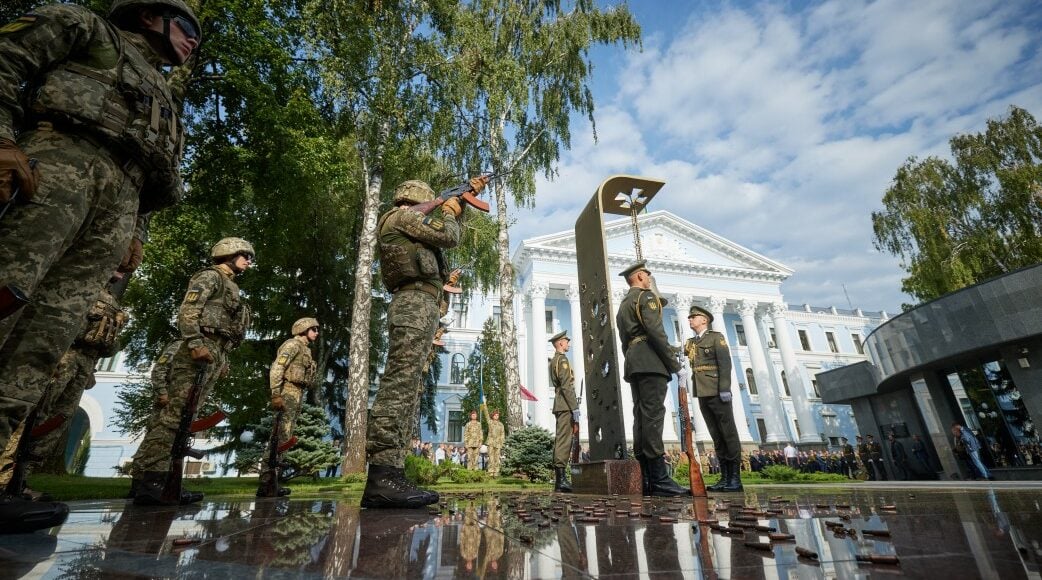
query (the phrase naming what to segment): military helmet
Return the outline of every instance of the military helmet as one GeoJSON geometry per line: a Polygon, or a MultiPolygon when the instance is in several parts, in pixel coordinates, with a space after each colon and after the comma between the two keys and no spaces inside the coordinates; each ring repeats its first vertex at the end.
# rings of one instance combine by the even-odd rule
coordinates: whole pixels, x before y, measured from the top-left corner
{"type": "Polygon", "coordinates": [[[435,197],[435,193],[431,187],[425,182],[418,180],[410,180],[402,183],[397,187],[394,194],[393,203],[397,205],[402,202],[421,203],[432,201],[435,197]]]}
{"type": "Polygon", "coordinates": [[[251,258],[256,255],[253,246],[247,241],[241,238],[233,237],[229,237],[221,240],[214,245],[211,252],[212,258],[217,259],[243,253],[241,254],[248,254],[251,258]]]}
{"type": "Polygon", "coordinates": [[[316,318],[306,317],[300,319],[293,323],[291,331],[293,335],[298,335],[302,334],[311,328],[320,326],[316,318]]]}
{"type": "Polygon", "coordinates": [[[129,29],[138,28],[135,21],[138,9],[156,6],[162,6],[180,13],[189,19],[195,27],[197,32],[201,32],[201,26],[192,9],[182,0],[113,0],[108,16],[109,20],[118,26],[129,29]]]}

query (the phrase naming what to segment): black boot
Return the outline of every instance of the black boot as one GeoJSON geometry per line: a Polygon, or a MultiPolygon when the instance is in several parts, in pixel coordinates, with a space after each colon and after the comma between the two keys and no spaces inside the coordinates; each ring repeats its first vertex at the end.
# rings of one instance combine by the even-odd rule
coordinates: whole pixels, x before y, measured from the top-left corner
{"type": "Polygon", "coordinates": [[[744,490],[740,477],[741,466],[739,462],[741,460],[733,460],[728,462],[729,466],[729,475],[726,486],[720,490],[724,492],[736,492],[744,490]]]}
{"type": "Polygon", "coordinates": [[[404,469],[388,466],[370,465],[365,488],[361,501],[361,506],[365,508],[418,508],[438,501],[437,495],[417,488],[404,477],[404,469]]]}
{"type": "Polygon", "coordinates": [[[130,489],[126,498],[129,499],[134,499],[136,496],[142,484],[142,479],[136,477],[132,477],[130,489]]]}
{"type": "Polygon", "coordinates": [[[637,458],[640,467],[642,483],[642,496],[647,497],[651,495],[649,470],[647,460],[642,458],[637,458]]]}
{"type": "Polygon", "coordinates": [[[291,494],[291,489],[282,487],[278,483],[276,474],[270,470],[266,470],[261,473],[259,480],[259,485],[256,494],[257,497],[283,497],[291,494]]]}
{"type": "Polygon", "coordinates": [[[554,491],[556,492],[569,493],[573,491],[567,479],[566,467],[555,467],[555,486],[554,491]]]}
{"type": "Polygon", "coordinates": [[[720,480],[715,484],[707,486],[705,490],[715,492],[722,491],[727,484],[730,473],[730,462],[726,461],[720,461],[720,480]]]}
{"type": "Polygon", "coordinates": [[[149,506],[172,505],[177,505],[173,502],[165,501],[162,496],[164,491],[165,483],[167,476],[166,472],[146,472],[143,475],[138,486],[133,502],[136,505],[149,506]]]}
{"type": "Polygon", "coordinates": [[[59,502],[51,502],[31,501],[17,496],[3,495],[0,499],[0,534],[7,533],[27,533],[60,525],[67,519],[69,510],[67,505],[59,502]]]}
{"type": "Polygon", "coordinates": [[[647,461],[649,476],[650,495],[654,497],[673,497],[690,495],[690,490],[679,485],[671,478],[668,475],[668,471],[664,457],[660,457],[653,459],[648,459],[647,461]]]}

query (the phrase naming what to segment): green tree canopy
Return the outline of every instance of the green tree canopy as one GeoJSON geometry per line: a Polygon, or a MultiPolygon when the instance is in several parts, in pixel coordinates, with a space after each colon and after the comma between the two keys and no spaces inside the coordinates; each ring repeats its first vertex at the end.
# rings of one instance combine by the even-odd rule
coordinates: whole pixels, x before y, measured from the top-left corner
{"type": "Polygon", "coordinates": [[[931,156],[922,160],[913,157],[900,167],[883,199],[884,210],[872,213],[876,248],[899,257],[908,276],[903,279],[902,289],[923,302],[1017,268],[1042,262],[1042,129],[1029,112],[1013,105],[1005,118],[988,120],[985,132],[955,136],[950,141],[952,161],[931,156]]]}
{"type": "Polygon", "coordinates": [[[467,395],[461,399],[461,409],[464,417],[469,417],[470,411],[478,411],[483,425],[483,432],[488,433],[488,420],[493,410],[500,410],[502,422],[505,418],[505,412],[507,401],[507,386],[502,344],[500,339],[498,326],[493,318],[488,318],[483,326],[483,330],[477,345],[468,358],[468,365],[464,371],[464,380],[467,387],[467,395]],[[485,406],[488,416],[480,408],[480,398],[483,390],[485,406]]]}

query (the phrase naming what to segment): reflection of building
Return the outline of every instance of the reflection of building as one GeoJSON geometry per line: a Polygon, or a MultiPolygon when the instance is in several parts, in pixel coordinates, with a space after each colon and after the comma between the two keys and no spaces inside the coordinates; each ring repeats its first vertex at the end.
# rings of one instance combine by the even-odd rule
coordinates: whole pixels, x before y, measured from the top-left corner
{"type": "MultiPolygon", "coordinates": [[[[807,444],[837,444],[840,436],[852,437],[856,429],[848,406],[822,404],[814,375],[821,371],[865,360],[862,343],[864,335],[886,318],[886,313],[785,304],[780,285],[793,273],[790,268],[662,210],[640,216],[644,255],[668,304],[665,310],[666,332],[675,345],[691,335],[686,316],[692,303],[702,305],[715,314],[714,327],[727,335],[734,362],[733,384],[741,438],[746,443],[782,444],[788,441],[807,444]]],[[[573,339],[571,357],[578,382],[584,374],[582,338],[576,334],[575,322],[580,316],[574,233],[568,231],[522,241],[512,257],[518,277],[515,306],[522,384],[540,400],[527,405],[528,421],[553,430],[547,363],[553,352],[546,338],[565,328],[573,339]]],[[[498,297],[478,294],[466,302],[454,299],[451,310],[453,321],[445,338],[447,353],[442,355],[442,373],[437,404],[439,431],[435,434],[423,427],[424,440],[459,441],[465,419],[460,416],[460,400],[467,392],[462,373],[487,317],[499,317],[498,297]]],[[[635,260],[630,219],[621,219],[605,225],[613,304],[618,304],[627,289],[623,279],[615,275],[635,260]]],[[[666,402],[668,411],[665,440],[677,443],[679,426],[675,380],[666,402]]],[[[628,386],[622,385],[623,412],[629,433],[632,401],[628,386]]],[[[701,417],[696,416],[696,439],[703,443],[710,440],[701,417]]],[[[587,438],[587,425],[583,420],[582,437],[587,438]]]]}
{"type": "Polygon", "coordinates": [[[904,313],[883,324],[866,338],[865,345],[871,360],[818,375],[825,401],[852,404],[860,427],[881,437],[893,429],[897,435],[923,433],[937,451],[943,473],[954,474],[960,470],[950,448],[950,425],[957,420],[977,432],[984,448],[982,458],[999,468],[994,472],[998,478],[1021,479],[1042,477],[1036,421],[1042,414],[1042,291],[1042,264],[1007,274],[945,296],[904,313]]]}

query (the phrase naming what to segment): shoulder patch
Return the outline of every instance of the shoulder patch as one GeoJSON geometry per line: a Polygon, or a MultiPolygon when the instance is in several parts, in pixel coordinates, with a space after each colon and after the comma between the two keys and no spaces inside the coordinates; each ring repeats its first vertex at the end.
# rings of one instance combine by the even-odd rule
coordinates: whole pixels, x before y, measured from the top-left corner
{"type": "Polygon", "coordinates": [[[444,221],[440,218],[433,215],[429,215],[424,219],[423,223],[433,229],[437,231],[442,231],[444,228],[444,221]]]}
{"type": "Polygon", "coordinates": [[[191,288],[186,295],[185,302],[192,303],[198,301],[200,297],[202,292],[202,288],[196,286],[191,288]]]}
{"type": "Polygon", "coordinates": [[[287,364],[289,360],[289,354],[287,353],[281,353],[277,361],[278,364],[283,365],[287,364]]]}
{"type": "Polygon", "coordinates": [[[658,308],[657,302],[653,299],[655,298],[650,298],[647,303],[648,308],[652,310],[657,310],[658,308]]]}
{"type": "Polygon", "coordinates": [[[26,14],[0,28],[0,34],[12,34],[28,28],[35,24],[39,17],[34,14],[26,14]]]}
{"type": "Polygon", "coordinates": [[[169,356],[165,353],[160,356],[160,357],[157,362],[157,364],[161,365],[166,364],[169,360],[169,356]]]}
{"type": "Polygon", "coordinates": [[[726,342],[722,337],[719,341],[719,346],[726,346],[726,342]]]}

